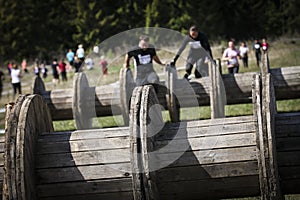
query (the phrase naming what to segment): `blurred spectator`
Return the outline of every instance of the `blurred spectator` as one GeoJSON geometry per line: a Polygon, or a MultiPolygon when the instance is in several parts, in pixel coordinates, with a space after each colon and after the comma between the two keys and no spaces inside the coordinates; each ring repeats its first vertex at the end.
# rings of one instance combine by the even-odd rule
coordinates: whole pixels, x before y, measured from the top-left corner
{"type": "Polygon", "coordinates": [[[82,62],[76,55],[74,61],[75,73],[80,71],[81,66],[82,64],[82,62]]]}
{"type": "Polygon", "coordinates": [[[34,69],[32,70],[34,70],[34,74],[37,76],[40,76],[40,68],[37,61],[36,63],[35,61],[34,65],[34,69]]]}
{"type": "Polygon", "coordinates": [[[63,59],[59,62],[58,66],[61,77],[63,82],[66,81],[67,81],[66,68],[66,64],[63,59]]]}
{"type": "Polygon", "coordinates": [[[42,76],[44,79],[47,78],[47,74],[48,70],[44,62],[41,64],[41,66],[40,71],[41,69],[42,76]]]}
{"type": "Polygon", "coordinates": [[[27,63],[26,59],[23,59],[21,64],[22,70],[26,73],[28,73],[27,67],[27,63]]]}
{"type": "Polygon", "coordinates": [[[243,62],[243,66],[247,68],[248,66],[248,55],[249,49],[245,42],[242,42],[240,48],[239,47],[240,55],[241,57],[243,62]]]}
{"type": "Polygon", "coordinates": [[[18,65],[14,64],[11,70],[11,82],[13,87],[14,93],[14,98],[17,93],[18,90],[18,94],[19,94],[23,93],[21,91],[21,71],[18,67],[18,65]]]}
{"type": "Polygon", "coordinates": [[[100,59],[100,65],[102,69],[103,76],[106,77],[107,75],[108,68],[107,67],[108,64],[104,56],[101,56],[100,59]]]}
{"type": "Polygon", "coordinates": [[[90,70],[94,68],[94,62],[92,58],[86,58],[85,61],[86,66],[87,64],[87,69],[90,70]]]}
{"type": "Polygon", "coordinates": [[[56,85],[59,81],[58,66],[58,64],[57,59],[53,59],[51,66],[52,70],[53,80],[54,85],[56,85]]]}
{"type": "Polygon", "coordinates": [[[74,62],[74,58],[75,54],[72,50],[73,49],[69,49],[68,54],[67,52],[66,57],[70,65],[73,66],[74,62]]]}
{"type": "Polygon", "coordinates": [[[263,38],[262,41],[262,50],[264,51],[268,51],[269,47],[269,45],[266,38],[263,38]]]}
{"type": "Polygon", "coordinates": [[[84,61],[85,57],[85,52],[82,44],[80,44],[79,43],[78,48],[76,52],[76,56],[82,61],[84,61]]]}
{"type": "Polygon", "coordinates": [[[13,62],[9,62],[7,66],[8,74],[9,76],[11,74],[11,70],[13,67],[13,62]]]}
{"type": "Polygon", "coordinates": [[[260,44],[259,40],[256,39],[254,42],[253,48],[255,52],[255,54],[257,66],[258,67],[260,66],[261,58],[261,42],[260,44]]]}
{"type": "Polygon", "coordinates": [[[222,60],[227,61],[227,65],[228,71],[230,74],[238,73],[239,69],[239,65],[238,58],[240,57],[239,52],[235,47],[235,46],[233,41],[229,41],[228,44],[228,48],[226,49],[225,50],[223,54],[222,60]]]}

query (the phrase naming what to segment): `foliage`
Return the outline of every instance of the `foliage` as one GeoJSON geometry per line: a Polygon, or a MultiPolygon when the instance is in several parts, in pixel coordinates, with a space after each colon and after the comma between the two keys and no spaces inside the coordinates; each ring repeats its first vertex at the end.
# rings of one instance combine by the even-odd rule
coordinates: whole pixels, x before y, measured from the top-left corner
{"type": "Polygon", "coordinates": [[[91,47],[113,35],[129,29],[140,27],[161,27],[168,28],[185,33],[191,24],[198,24],[203,32],[207,33],[211,39],[222,38],[250,39],[263,36],[276,37],[285,34],[299,34],[300,21],[299,8],[299,1],[293,0],[250,0],[246,1],[234,0],[222,1],[200,0],[169,0],[161,1],[155,0],[151,1],[141,0],[104,0],[100,1],[92,0],[50,0],[46,1],[30,0],[8,1],[0,0],[0,28],[1,32],[0,39],[0,64],[13,59],[19,61],[24,58],[33,59],[37,57],[44,60],[49,60],[51,56],[63,56],[68,48],[75,49],[80,42],[86,47],[91,47]]]}

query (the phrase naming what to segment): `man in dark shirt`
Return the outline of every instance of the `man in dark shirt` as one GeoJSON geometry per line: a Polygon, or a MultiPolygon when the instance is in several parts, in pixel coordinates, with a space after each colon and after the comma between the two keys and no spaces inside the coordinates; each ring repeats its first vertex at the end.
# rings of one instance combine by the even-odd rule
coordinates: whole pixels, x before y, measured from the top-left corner
{"type": "Polygon", "coordinates": [[[139,45],[132,50],[127,53],[125,57],[124,66],[125,68],[129,68],[130,59],[133,57],[135,62],[134,63],[137,71],[136,84],[137,86],[141,86],[141,85],[158,83],[159,79],[159,78],[155,72],[153,66],[153,60],[157,63],[161,65],[166,65],[162,62],[161,62],[156,53],[156,51],[153,45],[149,44],[149,38],[146,36],[141,36],[140,38],[139,45]]]}
{"type": "MultiPolygon", "coordinates": [[[[202,76],[207,76],[208,74],[207,69],[203,69],[201,70],[201,66],[203,68],[208,59],[209,59],[207,55],[209,55],[211,59],[213,59],[211,50],[210,45],[207,38],[203,33],[198,30],[197,26],[193,25],[194,26],[191,26],[189,30],[189,34],[185,37],[183,42],[181,46],[176,55],[171,63],[174,67],[177,60],[188,44],[190,45],[190,49],[188,54],[186,66],[186,73],[183,78],[188,78],[191,73],[194,64],[196,63],[195,76],[196,78],[200,78],[202,76]],[[203,70],[202,74],[199,72],[203,70]]],[[[208,66],[205,67],[208,68],[208,66]]]]}
{"type": "Polygon", "coordinates": [[[262,46],[258,39],[255,39],[253,46],[253,48],[255,52],[257,67],[261,66],[260,65],[261,59],[261,48],[262,46]]]}

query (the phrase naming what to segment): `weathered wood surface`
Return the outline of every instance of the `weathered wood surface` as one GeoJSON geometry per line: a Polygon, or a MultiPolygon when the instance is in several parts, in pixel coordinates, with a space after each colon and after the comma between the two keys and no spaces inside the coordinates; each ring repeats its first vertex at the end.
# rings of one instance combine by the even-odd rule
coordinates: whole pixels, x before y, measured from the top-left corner
{"type": "Polygon", "coordinates": [[[208,63],[209,68],[210,86],[210,101],[211,113],[211,117],[212,119],[219,118],[224,118],[225,116],[225,109],[226,101],[225,90],[221,76],[221,75],[215,64],[211,62],[208,63]]]}
{"type": "MultiPolygon", "coordinates": [[[[137,117],[131,117],[132,121],[130,126],[133,133],[139,135],[137,142],[136,148],[141,148],[134,157],[140,165],[145,170],[138,182],[140,194],[147,194],[146,188],[150,185],[156,185],[160,199],[212,199],[220,197],[234,197],[238,194],[240,197],[247,196],[254,196],[259,195],[259,189],[255,122],[253,116],[189,122],[183,122],[161,126],[157,125],[160,120],[153,122],[155,113],[159,112],[160,107],[156,107],[158,100],[153,101],[153,97],[148,100],[149,104],[131,104],[134,105],[139,105],[140,115],[133,111],[137,117]],[[146,179],[154,181],[150,184],[142,180],[146,179]],[[146,131],[147,139],[143,136],[146,131]]],[[[149,93],[149,86],[144,86],[143,95],[149,93]]],[[[144,199],[153,199],[150,194],[144,199]]]]}
{"type": "MultiPolygon", "coordinates": [[[[278,163],[282,194],[300,193],[294,184],[300,182],[298,153],[299,149],[299,114],[276,114],[274,107],[275,98],[271,96],[272,92],[260,89],[266,85],[260,86],[261,81],[257,79],[256,90],[253,94],[255,116],[246,116],[162,124],[160,103],[152,86],[145,86],[136,88],[131,101],[130,127],[52,133],[43,129],[47,123],[51,123],[49,117],[34,116],[25,114],[28,109],[33,109],[32,113],[37,111],[42,103],[30,102],[24,95],[17,103],[9,120],[9,128],[6,137],[6,168],[4,182],[4,197],[14,197],[22,199],[109,199],[171,199],[183,200],[194,199],[213,199],[256,196],[262,195],[264,199],[268,197],[279,199],[275,164],[276,160],[271,151],[278,151],[278,163]],[[25,127],[24,132],[15,127],[23,127],[22,123],[34,128],[34,133],[25,127]],[[271,146],[274,142],[274,129],[276,134],[276,148],[271,146]],[[28,158],[23,166],[19,158],[28,158]],[[290,159],[297,159],[290,162],[285,161],[290,159]],[[22,170],[22,167],[33,170],[22,170]],[[33,182],[27,181],[29,176],[33,182]],[[270,176],[272,181],[267,180],[270,176]],[[28,177],[23,179],[19,177],[28,177]]],[[[41,111],[41,115],[49,116],[41,111]]],[[[46,110],[42,105],[42,110],[46,110]]]]}
{"type": "Polygon", "coordinates": [[[177,99],[176,96],[175,92],[176,84],[176,80],[178,79],[176,69],[170,66],[167,66],[166,71],[166,77],[165,84],[167,90],[166,93],[165,97],[166,99],[167,108],[169,112],[170,118],[172,122],[176,122],[180,121],[180,104],[177,99]]]}
{"type": "MultiPolygon", "coordinates": [[[[185,80],[177,78],[175,90],[173,92],[180,101],[180,107],[193,107],[210,105],[210,77],[204,77],[202,78],[193,80],[189,83],[185,80]]],[[[255,73],[253,72],[246,72],[248,73],[228,74],[222,75],[221,81],[223,81],[225,90],[226,98],[225,100],[227,104],[250,103],[252,102],[252,80],[255,73]]],[[[289,67],[273,69],[269,69],[273,77],[276,99],[279,100],[300,98],[300,69],[299,65],[294,67],[289,67]]],[[[120,98],[120,83],[119,82],[108,85],[101,86],[95,88],[95,112],[96,116],[103,116],[118,115],[127,110],[124,106],[124,97],[120,98]]],[[[41,92],[44,87],[37,84],[32,84],[39,88],[34,91],[39,91],[47,103],[50,109],[53,120],[73,119],[72,106],[73,89],[46,91],[41,92]]],[[[168,106],[166,99],[167,89],[161,86],[158,92],[159,101],[166,110],[168,106]]],[[[164,86],[165,82],[159,83],[164,86]]],[[[126,91],[122,87],[121,91],[126,91]]]]}
{"type": "Polygon", "coordinates": [[[73,87],[74,91],[73,92],[72,105],[73,117],[75,121],[76,128],[79,130],[86,129],[91,129],[92,127],[92,123],[93,117],[96,117],[95,108],[95,89],[94,87],[90,87],[86,76],[82,73],[76,73],[74,76],[73,87]]]}
{"type": "Polygon", "coordinates": [[[5,145],[5,136],[2,134],[0,134],[0,199],[2,199],[2,193],[3,185],[4,169],[3,171],[4,163],[4,157],[5,147],[4,149],[5,145]]]}
{"type": "Polygon", "coordinates": [[[260,187],[261,199],[265,200],[272,199],[285,199],[282,195],[279,182],[279,178],[277,164],[277,159],[275,138],[275,134],[274,125],[275,121],[274,119],[276,112],[276,105],[274,93],[274,89],[271,80],[271,74],[263,74],[261,75],[257,74],[254,79],[253,96],[254,103],[255,116],[257,123],[257,128],[258,150],[259,148],[258,155],[259,171],[260,187]]]}
{"type": "Polygon", "coordinates": [[[300,182],[300,123],[300,113],[298,112],[296,113],[281,113],[276,115],[275,120],[276,143],[278,159],[279,174],[281,178],[281,187],[283,191],[287,194],[300,194],[300,187],[299,189],[300,182]]]}
{"type": "Polygon", "coordinates": [[[132,178],[130,161],[129,140],[128,128],[113,128],[108,129],[85,131],[80,131],[61,133],[45,133],[39,136],[38,145],[36,170],[37,178],[37,186],[38,194],[40,199],[83,199],[85,197],[89,199],[132,199],[132,178]]]}
{"type": "Polygon", "coordinates": [[[5,152],[5,156],[4,169],[5,171],[3,193],[3,199],[37,199],[35,187],[35,173],[34,169],[35,161],[36,141],[39,133],[44,131],[49,132],[53,131],[52,123],[49,111],[41,96],[33,95],[28,96],[22,95],[18,99],[16,104],[10,114],[8,122],[8,127],[6,131],[5,152]]]}

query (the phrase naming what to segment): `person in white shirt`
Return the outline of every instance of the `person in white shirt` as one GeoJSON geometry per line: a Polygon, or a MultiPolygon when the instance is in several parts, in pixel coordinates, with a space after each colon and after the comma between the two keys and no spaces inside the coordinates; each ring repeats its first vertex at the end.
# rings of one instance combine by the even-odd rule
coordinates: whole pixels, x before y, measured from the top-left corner
{"type": "Polygon", "coordinates": [[[80,44],[79,43],[78,48],[76,52],[76,56],[82,61],[84,61],[85,57],[85,52],[82,44],[80,44]]]}
{"type": "Polygon", "coordinates": [[[248,55],[249,49],[245,42],[242,42],[240,48],[239,47],[240,55],[241,57],[243,62],[243,66],[246,68],[248,68],[248,55]]]}
{"type": "Polygon", "coordinates": [[[14,97],[17,93],[18,90],[18,94],[19,94],[23,93],[21,91],[21,70],[19,69],[17,64],[13,64],[13,66],[11,70],[11,82],[13,87],[14,93],[14,97]]]}
{"type": "Polygon", "coordinates": [[[228,44],[228,48],[226,49],[225,50],[223,54],[222,60],[227,61],[227,65],[228,71],[230,74],[238,73],[239,69],[239,65],[238,58],[240,58],[240,52],[235,48],[234,41],[229,41],[228,44]]]}

